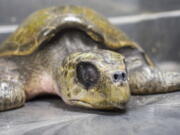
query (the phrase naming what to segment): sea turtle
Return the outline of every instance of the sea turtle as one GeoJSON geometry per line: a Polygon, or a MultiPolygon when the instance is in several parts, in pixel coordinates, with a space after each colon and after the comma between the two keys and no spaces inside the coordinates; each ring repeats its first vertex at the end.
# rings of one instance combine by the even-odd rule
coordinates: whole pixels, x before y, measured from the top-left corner
{"type": "Polygon", "coordinates": [[[77,6],[61,6],[43,9],[36,12],[26,19],[12,35],[0,45],[0,111],[7,110],[20,107],[27,101],[38,95],[47,94],[54,94],[60,96],[66,104],[97,109],[114,109],[116,108],[123,109],[130,98],[130,93],[135,94],[144,94],[166,92],[178,90],[180,87],[180,73],[174,73],[162,72],[156,68],[150,58],[146,55],[141,47],[133,41],[129,40],[125,34],[112,25],[103,17],[91,9],[77,6]]]}

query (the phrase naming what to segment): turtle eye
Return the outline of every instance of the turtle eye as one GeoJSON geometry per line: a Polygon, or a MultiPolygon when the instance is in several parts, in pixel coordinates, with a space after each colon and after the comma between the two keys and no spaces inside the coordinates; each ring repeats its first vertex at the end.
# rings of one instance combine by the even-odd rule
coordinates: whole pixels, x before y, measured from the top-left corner
{"type": "Polygon", "coordinates": [[[77,64],[76,72],[77,74],[77,78],[80,83],[85,86],[86,89],[88,89],[92,87],[98,82],[99,76],[99,72],[95,65],[94,65],[89,62],[79,62],[81,63],[77,64]]]}

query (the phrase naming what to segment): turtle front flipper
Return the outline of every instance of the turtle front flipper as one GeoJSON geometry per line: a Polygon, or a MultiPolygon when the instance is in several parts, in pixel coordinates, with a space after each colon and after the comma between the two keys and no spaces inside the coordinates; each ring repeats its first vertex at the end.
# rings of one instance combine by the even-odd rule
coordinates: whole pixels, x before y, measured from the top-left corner
{"type": "Polygon", "coordinates": [[[3,111],[15,108],[17,108],[23,105],[25,101],[25,93],[22,89],[21,85],[17,82],[5,80],[0,80],[0,111],[3,111]]]}
{"type": "Polygon", "coordinates": [[[132,94],[146,94],[163,93],[170,92],[180,90],[180,73],[170,72],[165,72],[160,70],[156,68],[145,66],[140,67],[142,68],[138,68],[133,71],[129,74],[129,79],[130,89],[132,94]]]}
{"type": "Polygon", "coordinates": [[[17,66],[13,63],[9,61],[3,60],[5,59],[0,59],[0,111],[3,111],[15,108],[17,108],[23,105],[25,101],[26,97],[25,98],[24,85],[23,86],[22,81],[20,79],[20,75],[18,71],[17,70],[17,66]]]}
{"type": "Polygon", "coordinates": [[[146,94],[163,93],[168,92],[175,91],[179,89],[180,91],[180,73],[166,72],[164,72],[157,68],[155,66],[151,61],[147,55],[145,54],[143,50],[139,50],[135,48],[128,47],[124,47],[117,51],[120,53],[124,55],[125,57],[126,66],[128,71],[129,81],[130,90],[132,94],[146,94]]]}

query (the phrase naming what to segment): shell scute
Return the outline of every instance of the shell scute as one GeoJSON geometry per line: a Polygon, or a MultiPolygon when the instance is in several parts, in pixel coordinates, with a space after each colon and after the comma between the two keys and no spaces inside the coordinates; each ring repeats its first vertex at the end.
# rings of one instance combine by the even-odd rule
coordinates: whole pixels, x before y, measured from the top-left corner
{"type": "Polygon", "coordinates": [[[63,7],[53,7],[40,10],[34,13],[25,20],[11,36],[0,45],[0,56],[15,55],[27,55],[33,53],[42,43],[51,39],[58,32],[63,29],[71,27],[78,28],[84,31],[94,40],[98,42],[102,42],[107,48],[113,49],[117,49],[126,46],[130,46],[136,48],[141,49],[136,43],[128,39],[126,35],[118,29],[112,25],[103,17],[94,11],[88,8],[76,6],[65,6],[63,7]]]}

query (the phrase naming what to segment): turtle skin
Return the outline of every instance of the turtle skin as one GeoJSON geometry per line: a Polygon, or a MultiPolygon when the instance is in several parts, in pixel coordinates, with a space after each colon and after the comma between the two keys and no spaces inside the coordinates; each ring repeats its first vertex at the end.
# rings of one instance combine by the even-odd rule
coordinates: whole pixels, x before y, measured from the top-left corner
{"type": "Polygon", "coordinates": [[[103,17],[91,9],[85,7],[73,6],[61,6],[59,7],[53,7],[40,10],[34,13],[23,22],[14,33],[7,38],[0,46],[0,111],[3,111],[23,106],[25,102],[39,95],[48,94],[52,94],[60,96],[64,102],[70,105],[90,108],[95,109],[124,109],[126,104],[130,98],[130,94],[147,94],[168,92],[178,90],[180,86],[180,74],[178,73],[163,72],[157,69],[150,58],[146,55],[141,47],[136,43],[132,41],[121,31],[111,24],[103,17]]]}

